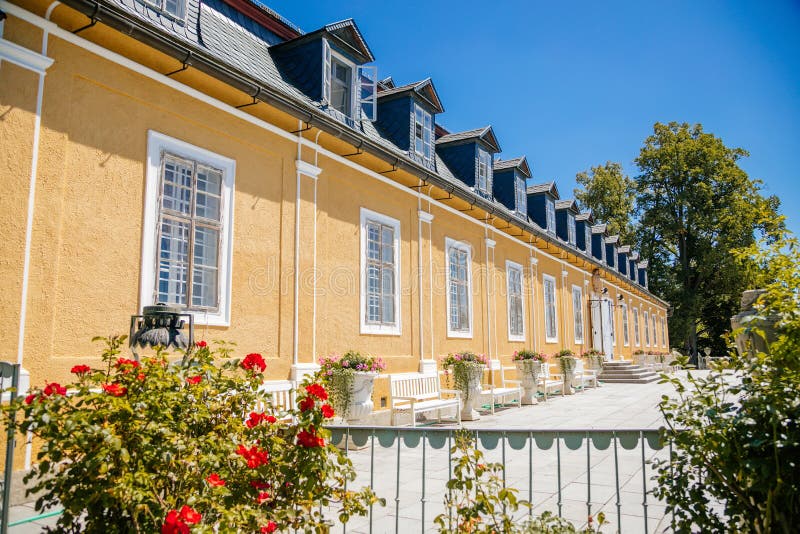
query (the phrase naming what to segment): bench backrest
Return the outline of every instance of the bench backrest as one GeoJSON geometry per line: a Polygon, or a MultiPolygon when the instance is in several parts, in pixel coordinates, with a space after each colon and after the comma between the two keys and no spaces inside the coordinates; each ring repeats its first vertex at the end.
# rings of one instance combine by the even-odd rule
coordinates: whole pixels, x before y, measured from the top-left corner
{"type": "MultiPolygon", "coordinates": [[[[296,400],[295,383],[288,380],[277,380],[275,381],[268,381],[262,384],[259,388],[259,392],[267,393],[271,396],[271,400],[273,407],[280,411],[287,411],[296,409],[296,400]]],[[[256,408],[256,411],[263,411],[266,407],[266,402],[262,400],[256,408]]]]}
{"type": "Polygon", "coordinates": [[[390,375],[391,393],[393,397],[413,397],[421,399],[428,398],[438,398],[440,395],[440,380],[438,375],[417,373],[400,373],[390,375]]]}
{"type": "Polygon", "coordinates": [[[503,366],[501,360],[497,359],[492,359],[487,361],[487,369],[489,373],[489,378],[490,382],[496,386],[499,385],[502,387],[505,387],[505,377],[504,372],[506,368],[510,370],[514,368],[508,368],[503,366]],[[500,378],[500,384],[494,384],[494,372],[499,370],[500,378]]]}

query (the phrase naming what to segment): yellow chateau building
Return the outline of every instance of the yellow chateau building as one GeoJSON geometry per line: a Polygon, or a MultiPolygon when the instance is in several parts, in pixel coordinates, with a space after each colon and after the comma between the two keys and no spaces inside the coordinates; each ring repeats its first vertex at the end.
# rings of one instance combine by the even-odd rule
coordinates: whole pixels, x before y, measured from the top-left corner
{"type": "Polygon", "coordinates": [[[247,0],[0,0],[0,229],[0,312],[2,359],[21,362],[33,384],[67,379],[71,366],[97,358],[92,336],[125,332],[131,315],[156,302],[173,303],[195,314],[195,339],[235,341],[240,354],[259,352],[267,357],[269,377],[283,380],[313,369],[317,356],[353,349],[385,358],[390,373],[433,369],[441,355],[467,349],[510,363],[514,350],[531,349],[551,354],[567,347],[579,353],[594,347],[615,359],[629,359],[635,350],[668,352],[667,303],[647,291],[646,264],[589,214],[578,212],[573,201],[560,198],[555,183],[534,184],[525,157],[500,157],[500,141],[490,126],[450,133],[437,121],[444,108],[431,79],[402,85],[377,76],[372,53],[355,23],[348,19],[305,34],[268,9],[247,0]]]}

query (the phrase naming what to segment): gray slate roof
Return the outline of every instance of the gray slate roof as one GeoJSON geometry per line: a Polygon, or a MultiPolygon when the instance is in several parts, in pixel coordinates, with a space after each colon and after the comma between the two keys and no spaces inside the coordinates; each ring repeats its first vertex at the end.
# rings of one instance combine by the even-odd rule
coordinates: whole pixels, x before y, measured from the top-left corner
{"type": "Polygon", "coordinates": [[[563,200],[557,200],[555,203],[555,209],[572,209],[577,212],[577,207],[575,199],[565,199],[563,200]]]}
{"type": "Polygon", "coordinates": [[[505,160],[497,159],[494,161],[493,168],[494,171],[500,171],[508,169],[518,169],[525,177],[529,178],[531,174],[525,155],[520,157],[505,160]]]}
{"type": "Polygon", "coordinates": [[[618,253],[628,254],[630,252],[631,248],[629,245],[623,245],[618,248],[618,253]]]}
{"type": "Polygon", "coordinates": [[[581,213],[576,216],[576,221],[593,221],[593,215],[590,211],[586,211],[581,213]]]}
{"type": "Polygon", "coordinates": [[[599,224],[597,224],[591,227],[591,230],[593,234],[598,233],[605,233],[607,230],[607,225],[603,223],[599,224]]]}
{"type": "Polygon", "coordinates": [[[617,244],[619,241],[619,235],[614,235],[606,238],[605,241],[608,244],[617,244]]]}
{"type": "Polygon", "coordinates": [[[559,197],[556,185],[554,181],[549,182],[532,185],[527,187],[526,192],[528,194],[535,194],[547,192],[555,195],[553,196],[559,197]]]}

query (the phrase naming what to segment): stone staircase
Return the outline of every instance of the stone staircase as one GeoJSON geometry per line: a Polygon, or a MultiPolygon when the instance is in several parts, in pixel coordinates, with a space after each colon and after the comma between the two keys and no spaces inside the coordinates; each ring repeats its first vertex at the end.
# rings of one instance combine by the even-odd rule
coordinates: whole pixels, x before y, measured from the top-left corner
{"type": "Polygon", "coordinates": [[[598,376],[598,380],[607,383],[626,383],[643,384],[657,381],[660,378],[658,374],[626,361],[604,362],[602,371],[598,376]]]}

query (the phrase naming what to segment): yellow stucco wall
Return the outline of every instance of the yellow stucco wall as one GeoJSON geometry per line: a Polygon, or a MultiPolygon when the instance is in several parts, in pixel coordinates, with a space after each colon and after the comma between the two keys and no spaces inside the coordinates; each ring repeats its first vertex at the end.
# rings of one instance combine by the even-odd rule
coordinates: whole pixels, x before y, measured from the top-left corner
{"type": "MultiPolygon", "coordinates": [[[[230,327],[198,327],[197,338],[235,341],[241,354],[257,351],[268,357],[270,377],[287,378],[294,355],[294,283],[297,144],[51,35],[47,54],[56,60],[46,75],[32,243],[24,363],[36,385],[46,380],[68,380],[68,370],[74,363],[91,361],[99,351],[90,342],[91,336],[125,332],[129,317],[139,306],[147,131],[154,130],[236,161],[232,285],[230,327]]],[[[419,361],[466,349],[502,358],[507,365],[514,350],[532,348],[552,354],[565,347],[580,352],[591,346],[590,313],[584,308],[584,342],[577,346],[573,336],[571,285],[579,285],[588,300],[592,270],[571,264],[559,248],[537,244],[533,249],[473,217],[466,217],[430,201],[411,189],[400,190],[354,167],[305,147],[299,157],[323,169],[317,180],[301,175],[298,325],[298,357],[301,362],[350,348],[385,357],[392,372],[418,370],[419,361]],[[360,330],[360,208],[372,209],[400,221],[401,335],[361,335],[360,330]],[[445,238],[468,242],[472,250],[472,339],[449,338],[447,334],[445,238]],[[523,266],[526,342],[509,342],[507,320],[506,259],[523,266]],[[542,277],[547,272],[557,281],[558,342],[545,343],[542,277]],[[423,223],[420,249],[418,212],[421,208],[435,216],[431,224],[423,223]],[[497,242],[487,262],[486,236],[497,242]],[[550,256],[564,256],[565,264],[550,256]]],[[[0,166],[5,194],[0,199],[0,220],[5,233],[0,249],[1,308],[3,358],[15,360],[37,76],[11,64],[0,66],[0,166]]],[[[100,26],[87,32],[86,37],[164,73],[172,66],[167,57],[100,26]]],[[[179,80],[227,103],[241,104],[244,95],[189,69],[179,80]]],[[[11,16],[6,24],[5,37],[36,51],[41,44],[41,31],[11,16]]],[[[629,304],[664,316],[664,306],[619,280],[629,304]]],[[[296,128],[296,120],[261,103],[247,111],[284,129],[296,128]]],[[[56,22],[74,27],[81,19],[61,5],[53,14],[56,22]]],[[[324,133],[318,143],[338,154],[353,150],[324,133]]],[[[386,169],[374,157],[362,156],[355,161],[372,170],[386,169]]],[[[629,358],[634,349],[633,335],[627,348],[617,335],[617,352],[629,358]]],[[[400,171],[389,176],[404,185],[417,184],[415,178],[400,171]]],[[[619,309],[615,308],[615,324],[622,324],[619,309]]],[[[609,285],[609,297],[616,298],[616,289],[609,285]]],[[[304,135],[314,140],[316,129],[304,135]]]]}

